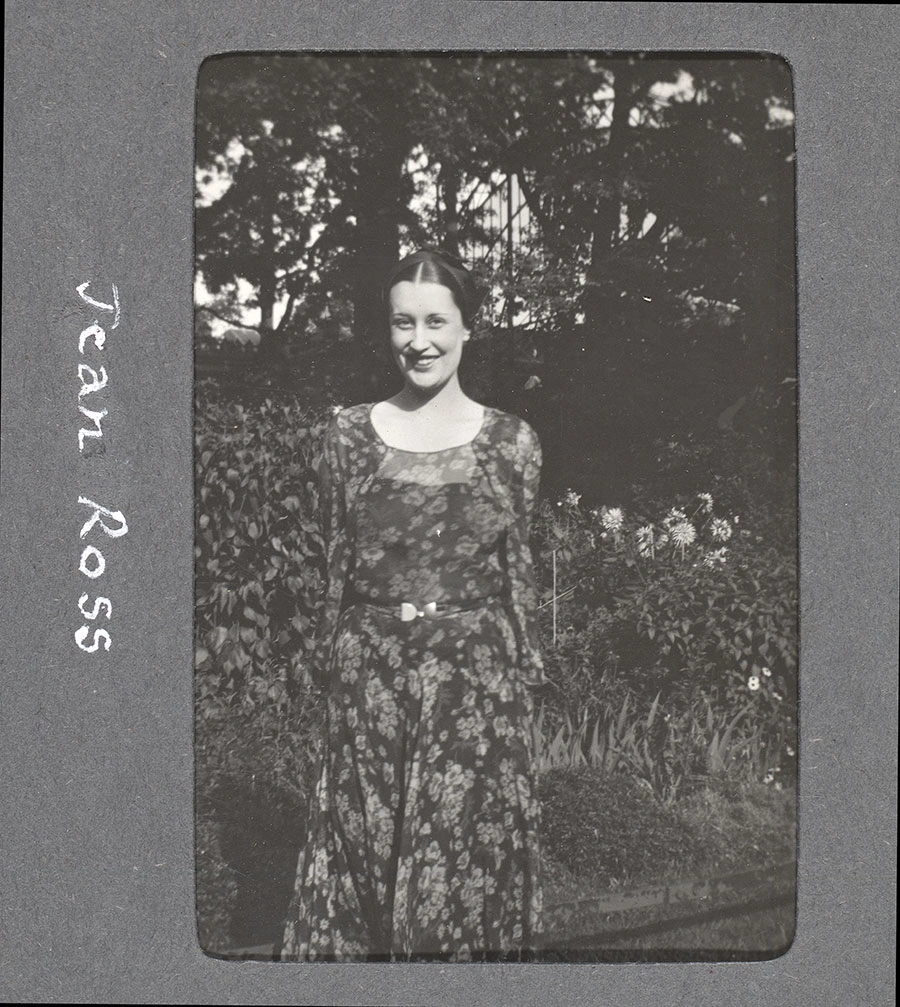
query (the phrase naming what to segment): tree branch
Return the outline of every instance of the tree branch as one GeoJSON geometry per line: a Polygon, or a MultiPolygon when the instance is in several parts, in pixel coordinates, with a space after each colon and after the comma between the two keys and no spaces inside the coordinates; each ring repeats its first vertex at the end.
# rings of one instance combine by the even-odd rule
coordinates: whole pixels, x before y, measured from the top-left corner
{"type": "Polygon", "coordinates": [[[235,327],[258,332],[259,326],[250,325],[226,316],[215,309],[207,305],[199,305],[195,307],[195,314],[202,312],[207,313],[224,322],[235,327]]]}
{"type": "Polygon", "coordinates": [[[518,169],[515,174],[519,182],[520,187],[530,212],[534,214],[545,235],[553,234],[553,229],[552,222],[547,216],[540,205],[540,202],[530,183],[526,179],[524,171],[518,169]]]}
{"type": "Polygon", "coordinates": [[[280,334],[286,329],[290,322],[294,310],[294,306],[296,299],[296,291],[291,291],[283,314],[278,326],[275,327],[274,332],[280,334]]]}

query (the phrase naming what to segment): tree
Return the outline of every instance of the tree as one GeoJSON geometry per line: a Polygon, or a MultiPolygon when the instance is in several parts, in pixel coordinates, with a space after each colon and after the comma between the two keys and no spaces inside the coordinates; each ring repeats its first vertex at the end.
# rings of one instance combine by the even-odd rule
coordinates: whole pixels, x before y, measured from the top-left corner
{"type": "Polygon", "coordinates": [[[538,350],[543,385],[532,397],[560,448],[547,453],[563,471],[574,465],[574,428],[605,452],[603,469],[627,476],[634,443],[648,456],[653,440],[679,425],[706,426],[757,385],[773,386],[793,373],[793,218],[789,72],[781,62],[764,59],[648,58],[571,53],[560,57],[487,55],[221,57],[204,65],[198,96],[198,166],[229,186],[197,214],[197,265],[208,287],[238,300],[249,284],[264,347],[303,346],[335,338],[349,324],[357,352],[335,351],[356,370],[346,376],[346,398],[367,397],[386,388],[381,278],[403,248],[429,240],[478,254],[499,247],[494,286],[507,303],[539,306],[535,333],[507,332],[501,362],[538,350]],[[512,179],[522,193],[532,224],[515,238],[499,234],[482,196],[512,179]]]}

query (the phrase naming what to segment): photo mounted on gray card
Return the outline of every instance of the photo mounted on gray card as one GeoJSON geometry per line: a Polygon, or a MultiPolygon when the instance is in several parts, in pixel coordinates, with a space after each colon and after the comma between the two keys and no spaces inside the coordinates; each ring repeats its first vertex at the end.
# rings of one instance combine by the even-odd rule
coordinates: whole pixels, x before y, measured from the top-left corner
{"type": "Polygon", "coordinates": [[[794,120],[790,68],[768,54],[239,53],[206,59],[198,75],[195,170],[195,715],[196,911],[200,946],[211,956],[279,961],[597,962],[776,958],[792,944],[795,920],[798,612],[794,120]]]}

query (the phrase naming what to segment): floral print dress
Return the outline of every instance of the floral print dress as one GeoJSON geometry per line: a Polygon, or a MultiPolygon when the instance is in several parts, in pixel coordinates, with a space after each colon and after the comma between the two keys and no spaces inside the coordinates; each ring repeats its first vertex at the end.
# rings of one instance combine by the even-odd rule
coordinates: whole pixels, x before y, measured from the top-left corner
{"type": "Polygon", "coordinates": [[[370,403],[346,408],[334,416],[326,432],[320,474],[328,569],[327,597],[319,628],[319,666],[327,698],[326,735],[321,769],[282,948],[282,958],[295,960],[436,957],[452,960],[523,957],[535,946],[540,911],[538,810],[532,736],[530,687],[543,681],[536,623],[536,596],[528,533],[542,463],[539,441],[527,422],[486,406],[480,433],[466,445],[433,452],[410,452],[386,445],[372,426],[370,403]]]}

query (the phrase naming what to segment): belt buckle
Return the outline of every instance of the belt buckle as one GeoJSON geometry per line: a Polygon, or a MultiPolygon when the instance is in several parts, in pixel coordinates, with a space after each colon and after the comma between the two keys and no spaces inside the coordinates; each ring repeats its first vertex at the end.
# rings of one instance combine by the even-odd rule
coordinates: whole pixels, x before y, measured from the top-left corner
{"type": "Polygon", "coordinates": [[[425,604],[421,610],[414,604],[410,602],[402,602],[400,606],[400,617],[401,621],[408,622],[413,621],[418,617],[424,617],[433,619],[437,617],[437,603],[432,601],[425,604]]]}

